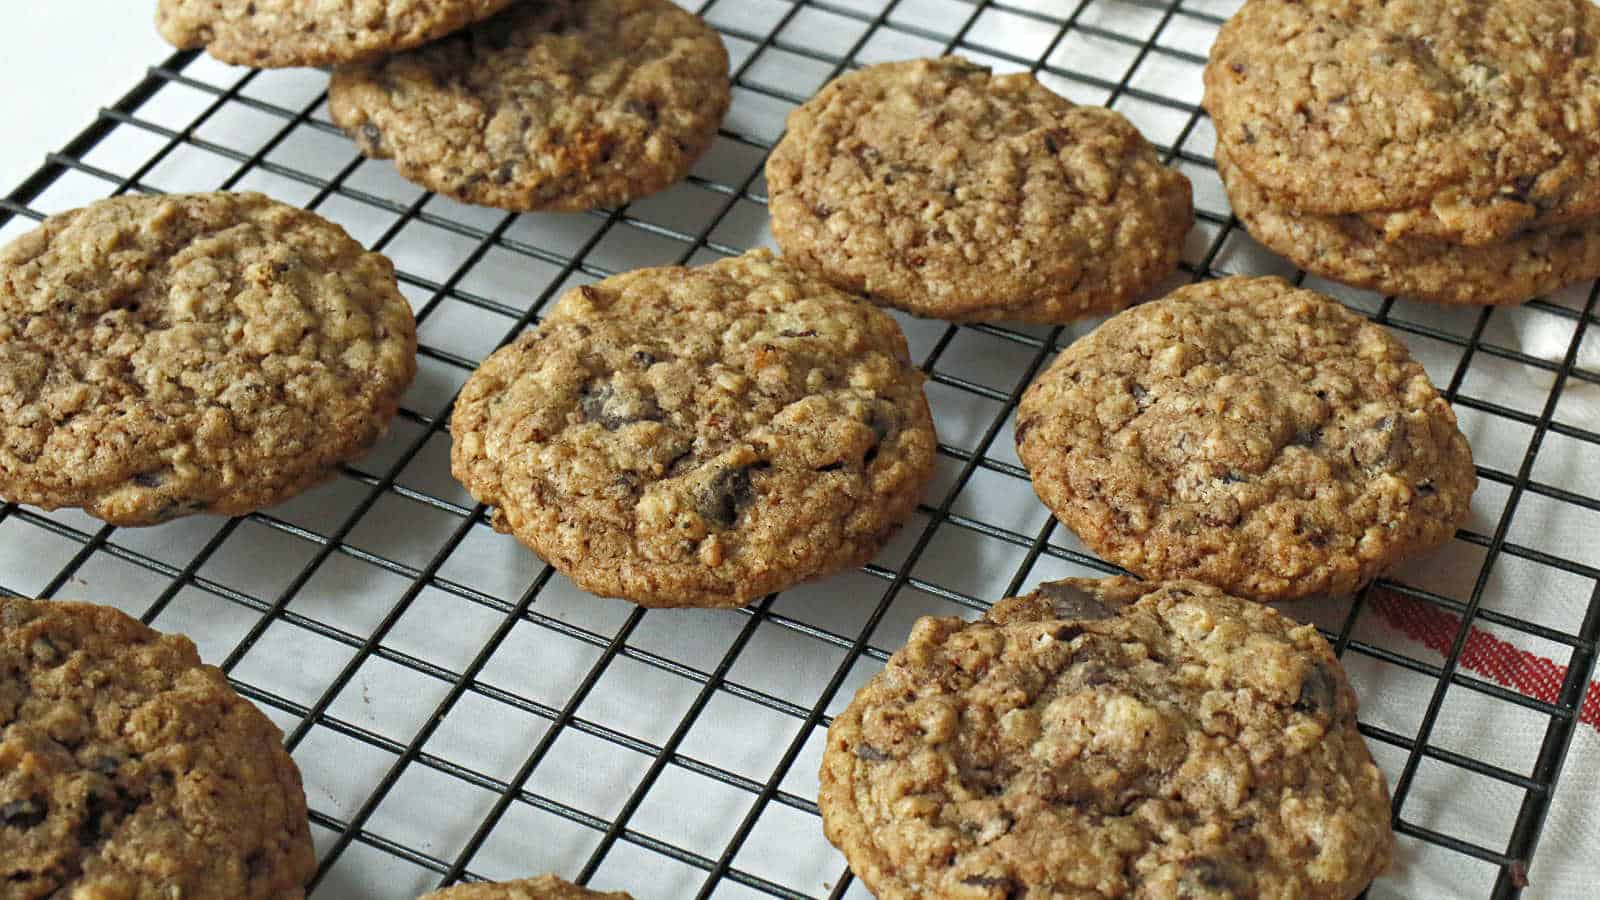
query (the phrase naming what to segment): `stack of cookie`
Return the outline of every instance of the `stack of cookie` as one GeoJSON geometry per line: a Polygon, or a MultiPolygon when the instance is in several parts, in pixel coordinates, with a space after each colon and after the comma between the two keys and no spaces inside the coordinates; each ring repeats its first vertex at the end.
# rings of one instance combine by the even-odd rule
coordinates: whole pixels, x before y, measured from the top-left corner
{"type": "Polygon", "coordinates": [[[1364,288],[1447,303],[1487,304],[1518,303],[1600,275],[1600,8],[1587,0],[1526,0],[1351,2],[1344,0],[1250,0],[1219,32],[1205,72],[1205,107],[1217,124],[1216,162],[1234,210],[1255,238],[1309,272],[1364,288]]]}
{"type": "Polygon", "coordinates": [[[380,4],[313,4],[288,0],[161,0],[156,20],[163,36],[181,48],[204,47],[224,62],[256,66],[335,66],[329,98],[332,115],[370,158],[393,158],[405,178],[465,202],[519,211],[575,211],[615,205],[664,189],[682,178],[710,144],[731,101],[727,51],[716,32],[668,0],[393,0],[380,4]]]}

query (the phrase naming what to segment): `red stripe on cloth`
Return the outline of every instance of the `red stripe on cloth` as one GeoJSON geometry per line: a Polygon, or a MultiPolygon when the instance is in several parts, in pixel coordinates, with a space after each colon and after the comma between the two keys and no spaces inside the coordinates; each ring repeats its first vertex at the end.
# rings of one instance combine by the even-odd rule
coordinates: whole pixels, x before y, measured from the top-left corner
{"type": "MultiPolygon", "coordinates": [[[[1536,655],[1474,627],[1468,635],[1460,657],[1460,665],[1530,697],[1555,704],[1568,670],[1548,659],[1536,655]]],[[[1461,625],[1460,617],[1431,604],[1377,587],[1368,594],[1368,601],[1384,620],[1411,639],[1442,655],[1447,655],[1461,625]]],[[[1578,719],[1600,731],[1600,683],[1593,682],[1588,685],[1578,719]]]]}

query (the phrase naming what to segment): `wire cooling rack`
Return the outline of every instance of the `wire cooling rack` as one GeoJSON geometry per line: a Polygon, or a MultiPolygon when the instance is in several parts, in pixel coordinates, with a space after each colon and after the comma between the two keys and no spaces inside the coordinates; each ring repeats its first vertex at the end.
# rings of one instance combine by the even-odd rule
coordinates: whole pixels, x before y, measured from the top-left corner
{"type": "Polygon", "coordinates": [[[903,316],[942,434],[938,472],[917,514],[872,565],[732,612],[651,611],[587,596],[503,535],[448,476],[448,416],[453,395],[481,358],[532,324],[560,291],[631,267],[702,262],[768,242],[762,164],[790,109],[849,66],[954,51],[1005,70],[1028,69],[1077,102],[1111,105],[1132,119],[1195,184],[1199,219],[1174,284],[1228,272],[1288,274],[1337,295],[1402,336],[1451,398],[1474,445],[1482,482],[1470,520],[1449,548],[1356,598],[1287,608],[1325,628],[1363,697],[1362,728],[1390,780],[1403,866],[1373,886],[1372,896],[1515,896],[1543,870],[1534,856],[1549,815],[1591,775],[1558,781],[1574,734],[1593,720],[1581,707],[1600,631],[1600,533],[1599,322],[1592,284],[1512,310],[1451,309],[1394,301],[1305,278],[1251,242],[1231,218],[1211,162],[1214,132],[1197,106],[1206,49],[1237,0],[718,0],[688,3],[727,37],[737,98],[718,141],[687,183],[623,209],[584,215],[505,215],[420,192],[383,163],[363,160],[328,120],[324,72],[232,69],[190,52],[166,60],[0,204],[0,238],[15,237],[43,216],[124,191],[256,189],[319,211],[395,261],[420,324],[420,372],[386,441],[329,483],[283,506],[236,520],[194,518],[147,530],[115,530],[75,512],[0,506],[0,592],[111,602],[163,630],[184,632],[280,725],[304,775],[321,864],[311,893],[318,898],[407,898],[450,881],[555,872],[643,897],[868,896],[820,834],[816,774],[826,725],[924,614],[967,614],[1045,578],[1110,572],[1038,505],[1012,448],[1015,400],[1056,349],[1092,328],[958,327],[903,316]]]}

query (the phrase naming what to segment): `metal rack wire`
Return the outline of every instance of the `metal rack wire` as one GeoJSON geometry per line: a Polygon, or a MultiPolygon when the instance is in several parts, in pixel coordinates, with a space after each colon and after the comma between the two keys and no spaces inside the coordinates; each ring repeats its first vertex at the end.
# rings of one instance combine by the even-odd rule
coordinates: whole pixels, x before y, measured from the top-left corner
{"type": "MultiPolygon", "coordinates": [[[[1010,447],[1016,398],[1056,349],[1089,328],[961,327],[904,318],[941,426],[940,471],[914,522],[865,570],[768,598],[737,613],[652,612],[588,597],[486,525],[484,512],[448,480],[449,401],[478,360],[532,324],[561,289],[635,266],[704,261],[766,240],[761,166],[788,110],[832,76],[869,61],[956,51],[1007,69],[1029,69],[1071,98],[1121,109],[1196,183],[1199,217],[1179,280],[1229,271],[1283,271],[1242,236],[1215,187],[1210,125],[1196,105],[1205,47],[1236,1],[1206,0],[699,0],[685,3],[725,33],[735,64],[735,107],[714,149],[686,184],[630,207],[582,216],[515,216],[466,207],[420,192],[356,153],[327,119],[322,73],[233,70],[190,52],[172,55],[0,203],[0,239],[53,212],[126,191],[258,188],[322,212],[395,260],[420,322],[422,370],[387,441],[328,485],[282,507],[238,520],[189,520],[145,531],[116,530],[75,513],[0,506],[0,592],[110,601],[162,629],[190,632],[239,689],[278,721],[306,777],[320,862],[314,897],[406,897],[450,881],[553,871],[644,896],[867,896],[819,834],[814,771],[829,718],[900,643],[916,614],[972,612],[1043,577],[1111,571],[1045,515],[1010,447]]],[[[1471,868],[1475,895],[1518,896],[1560,780],[1600,638],[1600,561],[1589,548],[1552,545],[1518,519],[1600,515],[1600,500],[1542,477],[1550,443],[1596,459],[1597,423],[1573,420],[1561,398],[1571,384],[1600,389],[1600,373],[1578,363],[1599,322],[1594,285],[1516,310],[1440,310],[1344,291],[1341,295],[1420,349],[1457,409],[1516,437],[1507,453],[1479,454],[1483,508],[1455,542],[1478,561],[1466,580],[1409,576],[1313,612],[1360,684],[1419,680],[1427,705],[1409,718],[1364,709],[1362,727],[1392,780],[1396,827],[1415,864],[1471,868]],[[1543,722],[1543,740],[1517,754],[1441,740],[1462,695],[1543,722]],[[1475,672],[1467,651],[1482,628],[1536,644],[1559,665],[1545,690],[1475,672]],[[1485,782],[1509,799],[1483,828],[1451,825],[1416,798],[1439,773],[1485,782]],[[1505,571],[1532,566],[1571,583],[1583,615],[1549,622],[1501,600],[1505,571]],[[1448,617],[1437,659],[1387,637],[1374,607],[1386,603],[1448,617]],[[1571,337],[1555,362],[1506,345],[1503,323],[1516,316],[1551,316],[1571,337]],[[1544,380],[1528,395],[1502,394],[1491,376],[1509,366],[1544,380]]]]}

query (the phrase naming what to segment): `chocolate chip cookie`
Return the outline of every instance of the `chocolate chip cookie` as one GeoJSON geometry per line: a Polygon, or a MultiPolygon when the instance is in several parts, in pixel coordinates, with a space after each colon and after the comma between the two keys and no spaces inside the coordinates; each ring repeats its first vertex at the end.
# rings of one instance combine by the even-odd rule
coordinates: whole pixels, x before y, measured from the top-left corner
{"type": "Polygon", "coordinates": [[[571,884],[553,875],[545,875],[532,879],[499,883],[478,883],[461,885],[425,895],[421,900],[588,900],[593,897],[602,900],[632,900],[629,894],[622,892],[599,892],[571,884]]]}
{"type": "Polygon", "coordinates": [[[928,617],[916,622],[906,646],[861,690],[830,728],[822,762],[819,804],[827,837],[844,852],[854,873],[881,899],[1042,897],[1353,898],[1390,863],[1394,850],[1385,782],[1356,729],[1357,701],[1335,656],[1313,627],[1198,583],[1075,579],[1041,585],[1033,595],[1002,601],[980,622],[928,617]]]}
{"type": "Polygon", "coordinates": [[[510,6],[514,0],[349,0],[309,3],[304,0],[158,0],[156,23],[162,36],[183,50],[204,47],[213,56],[229,64],[261,67],[321,66],[374,59],[430,42],[510,6]]]}
{"type": "Polygon", "coordinates": [[[727,52],[716,32],[668,0],[533,0],[430,46],[368,64],[342,67],[334,72],[329,99],[332,116],[370,158],[392,158],[403,176],[462,201],[513,210],[580,210],[616,205],[665,188],[684,177],[714,137],[731,99],[727,52]]]}
{"type": "Polygon", "coordinates": [[[1275,278],[1229,278],[1184,287],[1160,300],[1121,313],[1067,348],[1021,397],[1016,431],[1018,451],[1046,505],[1096,553],[1146,578],[1195,578],[1247,599],[1278,600],[1351,592],[1404,559],[1448,541],[1467,514],[1476,479],[1471,452],[1449,405],[1398,339],[1330,299],[1275,278]]]}
{"type": "Polygon", "coordinates": [[[1389,238],[1419,237],[1477,246],[1497,243],[1521,231],[1600,217],[1600,8],[1587,0],[1485,0],[1468,4],[1429,0],[1250,0],[1221,28],[1205,72],[1205,104],[1236,167],[1285,207],[1319,215],[1367,214],[1368,224],[1389,238]]]}
{"type": "Polygon", "coordinates": [[[299,898],[316,867],[300,774],[282,745],[282,734],[263,714],[233,691],[220,669],[202,665],[189,639],[160,634],[114,609],[95,605],[0,598],[0,894],[13,900],[53,897],[218,900],[299,898]]]}
{"type": "Polygon", "coordinates": [[[415,369],[416,327],[387,258],[366,251],[337,225],[254,193],[119,197],[59,215],[0,250],[0,498],[47,508],[75,506],[116,525],[148,525],[195,512],[238,515],[281,501],[326,476],[336,464],[359,455],[380,437],[415,369]]]}
{"type": "Polygon", "coordinates": [[[1412,237],[1390,239],[1359,215],[1327,216],[1281,208],[1261,187],[1231,165],[1227,151],[1219,145],[1215,158],[1234,212],[1257,240],[1303,269],[1334,280],[1364,288],[1443,303],[1480,304],[1516,304],[1600,276],[1600,218],[1524,231],[1494,245],[1470,247],[1436,238],[1412,237]]]}
{"type": "Polygon", "coordinates": [[[650,606],[737,606],[788,586],[869,560],[913,509],[932,468],[936,440],[919,370],[911,364],[904,335],[890,316],[787,266],[764,250],[697,268],[659,268],[627,273],[567,292],[544,323],[487,359],[462,390],[451,425],[453,473],[479,501],[497,508],[496,526],[515,535],[585,590],[650,606]]]}
{"type": "Polygon", "coordinates": [[[916,314],[943,319],[1058,322],[1121,309],[1174,270],[1193,218],[1187,178],[1163,165],[1153,148],[1124,117],[1107,109],[1074,105],[1027,74],[1000,75],[956,57],[875,65],[839,78],[790,115],[787,134],[766,164],[773,232],[788,259],[845,289],[916,314]]]}

